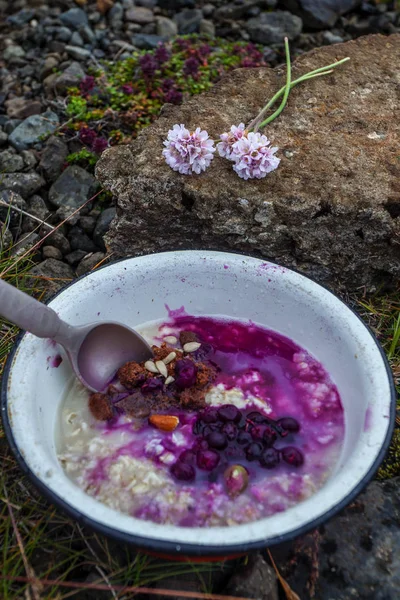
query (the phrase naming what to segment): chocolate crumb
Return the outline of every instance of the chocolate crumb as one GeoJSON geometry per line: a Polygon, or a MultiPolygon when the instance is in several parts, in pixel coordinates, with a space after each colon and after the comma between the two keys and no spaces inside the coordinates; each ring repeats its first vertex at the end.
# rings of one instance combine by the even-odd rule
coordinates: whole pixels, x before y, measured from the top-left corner
{"type": "Polygon", "coordinates": [[[148,373],[143,366],[136,362],[132,361],[127,363],[119,369],[117,374],[118,378],[122,385],[129,389],[136,387],[145,381],[148,373]]]}
{"type": "Polygon", "coordinates": [[[128,415],[134,418],[142,419],[148,417],[151,412],[151,405],[148,401],[138,389],[134,393],[119,401],[114,405],[128,415]]]}
{"type": "Polygon", "coordinates": [[[152,345],[152,349],[154,353],[154,361],[163,360],[172,352],[176,352],[176,359],[180,359],[183,355],[183,353],[179,350],[175,348],[173,348],[169,346],[164,342],[160,345],[162,346],[158,346],[152,345]]]}
{"type": "Polygon", "coordinates": [[[90,395],[89,402],[89,408],[93,416],[98,420],[105,421],[111,419],[113,416],[113,411],[112,404],[109,398],[106,394],[100,393],[94,393],[90,395]]]}
{"type": "Polygon", "coordinates": [[[198,336],[193,332],[191,331],[181,331],[179,335],[179,340],[182,347],[186,344],[188,343],[195,342],[199,342],[198,336]]]}

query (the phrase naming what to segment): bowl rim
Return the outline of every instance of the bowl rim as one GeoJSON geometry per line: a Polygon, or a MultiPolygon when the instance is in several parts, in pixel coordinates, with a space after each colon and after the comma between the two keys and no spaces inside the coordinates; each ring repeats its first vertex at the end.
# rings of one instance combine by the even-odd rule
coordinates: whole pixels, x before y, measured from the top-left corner
{"type": "MultiPolygon", "coordinates": [[[[207,249],[188,250],[171,249],[116,259],[98,268],[96,272],[121,262],[155,254],[177,253],[186,254],[195,252],[238,255],[260,260],[298,274],[324,289],[342,303],[362,324],[369,333],[383,360],[390,389],[390,403],[389,420],[385,438],[376,459],[362,479],[337,505],[313,520],[283,535],[256,541],[231,544],[220,548],[199,544],[180,542],[178,547],[177,542],[156,539],[124,532],[102,524],[69,505],[36,476],[26,462],[14,438],[8,412],[8,383],[15,355],[26,333],[21,331],[15,341],[5,364],[1,380],[0,403],[3,425],[7,441],[19,467],[46,499],[73,519],[99,533],[120,542],[130,544],[141,550],[169,555],[180,555],[196,557],[227,557],[258,550],[290,541],[309,532],[329,520],[342,510],[361,493],[376,473],[389,448],[395,425],[397,394],[391,369],[385,353],[375,334],[370,327],[353,308],[344,302],[339,295],[313,278],[295,269],[287,267],[247,252],[207,249]]],[[[93,273],[88,272],[66,284],[44,302],[48,304],[67,289],[93,273]]]]}

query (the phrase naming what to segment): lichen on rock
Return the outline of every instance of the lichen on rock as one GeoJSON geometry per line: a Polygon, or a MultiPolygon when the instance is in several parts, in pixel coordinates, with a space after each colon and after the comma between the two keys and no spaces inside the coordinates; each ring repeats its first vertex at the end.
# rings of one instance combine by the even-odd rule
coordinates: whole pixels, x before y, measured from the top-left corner
{"type": "Polygon", "coordinates": [[[247,252],[300,270],[330,285],[343,284],[350,288],[361,286],[372,288],[383,280],[387,282],[400,277],[400,231],[399,88],[400,34],[387,37],[377,35],[360,38],[355,41],[317,49],[299,58],[293,65],[293,79],[310,70],[349,56],[351,60],[328,76],[304,83],[293,89],[287,107],[281,117],[265,128],[264,132],[280,150],[281,165],[265,179],[244,181],[238,178],[228,161],[216,156],[208,170],[200,175],[185,176],[171,171],[162,157],[163,141],[174,123],[183,123],[191,130],[200,125],[215,139],[233,124],[248,123],[285,81],[285,68],[260,68],[234,71],[207,93],[191,98],[181,106],[165,105],[158,120],[142,132],[132,145],[115,147],[105,151],[97,166],[97,178],[118,198],[117,213],[108,238],[109,245],[115,256],[135,255],[159,250],[201,248],[247,252]]]}

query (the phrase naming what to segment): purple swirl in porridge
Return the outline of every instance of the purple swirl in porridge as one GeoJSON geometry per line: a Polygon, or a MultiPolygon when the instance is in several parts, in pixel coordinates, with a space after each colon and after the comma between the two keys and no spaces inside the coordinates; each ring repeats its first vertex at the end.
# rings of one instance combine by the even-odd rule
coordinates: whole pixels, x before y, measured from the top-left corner
{"type": "Polygon", "coordinates": [[[110,507],[138,518],[183,526],[225,526],[250,522],[290,508],[315,493],[331,474],[339,457],[344,436],[344,415],[338,391],[320,363],[289,339],[254,324],[238,321],[180,315],[158,326],[156,331],[145,336],[153,340],[154,359],[140,364],[131,362],[121,367],[114,382],[102,393],[89,395],[79,384],[74,384],[63,405],[59,441],[59,459],[68,476],[89,494],[110,507]]]}

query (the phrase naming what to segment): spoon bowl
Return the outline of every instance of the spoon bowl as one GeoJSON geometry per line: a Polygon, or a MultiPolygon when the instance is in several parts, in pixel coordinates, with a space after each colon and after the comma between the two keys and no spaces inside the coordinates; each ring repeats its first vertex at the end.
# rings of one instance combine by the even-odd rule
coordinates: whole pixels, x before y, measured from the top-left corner
{"type": "Polygon", "coordinates": [[[141,362],[153,357],[153,350],[140,334],[128,327],[116,322],[94,323],[78,327],[72,326],[60,319],[55,311],[0,279],[0,314],[23,329],[41,338],[49,338],[59,343],[65,350],[77,377],[91,391],[103,391],[121,366],[129,361],[141,362]]]}

